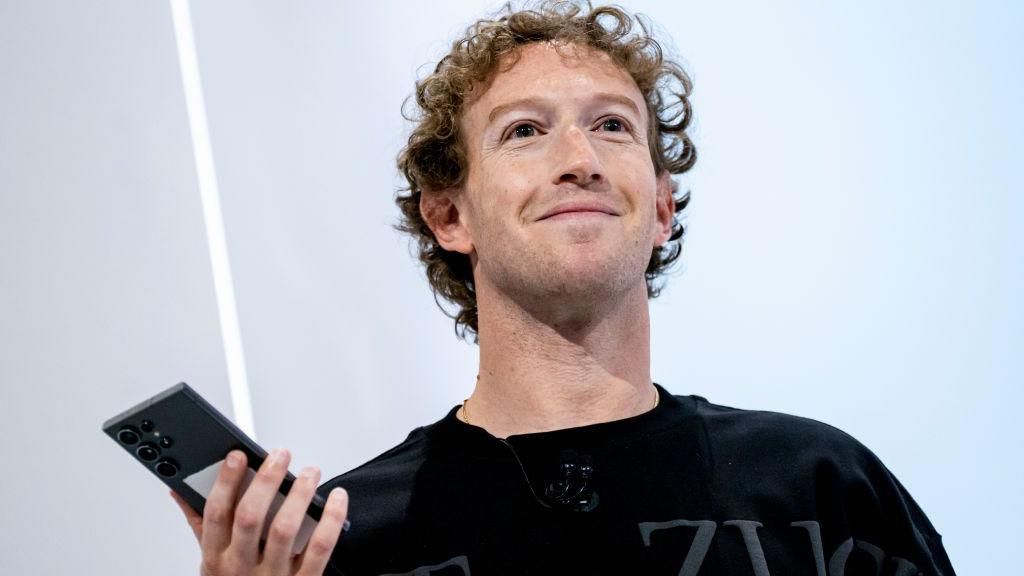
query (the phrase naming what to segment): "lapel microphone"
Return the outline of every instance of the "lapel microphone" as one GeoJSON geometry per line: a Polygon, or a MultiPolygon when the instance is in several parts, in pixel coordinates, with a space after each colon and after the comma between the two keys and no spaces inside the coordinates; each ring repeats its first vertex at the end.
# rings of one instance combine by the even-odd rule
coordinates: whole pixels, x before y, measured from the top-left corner
{"type": "Polygon", "coordinates": [[[562,452],[558,473],[555,478],[546,484],[544,496],[553,506],[567,509],[578,512],[589,512],[596,508],[599,500],[597,492],[590,485],[594,470],[592,457],[587,454],[580,454],[571,449],[567,449],[562,452]]]}

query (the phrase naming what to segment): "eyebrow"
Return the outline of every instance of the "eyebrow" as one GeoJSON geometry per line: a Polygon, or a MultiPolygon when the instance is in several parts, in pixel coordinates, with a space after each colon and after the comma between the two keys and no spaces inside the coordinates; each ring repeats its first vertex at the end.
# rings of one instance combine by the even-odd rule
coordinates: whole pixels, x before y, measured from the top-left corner
{"type": "MultiPolygon", "coordinates": [[[[552,101],[544,98],[528,97],[499,105],[492,109],[488,117],[488,124],[492,122],[497,117],[507,112],[512,109],[523,107],[541,107],[552,101]]],[[[608,102],[620,104],[629,108],[637,114],[638,119],[642,117],[640,110],[633,100],[625,96],[619,94],[603,92],[599,92],[592,95],[591,99],[598,102],[608,102]]]]}

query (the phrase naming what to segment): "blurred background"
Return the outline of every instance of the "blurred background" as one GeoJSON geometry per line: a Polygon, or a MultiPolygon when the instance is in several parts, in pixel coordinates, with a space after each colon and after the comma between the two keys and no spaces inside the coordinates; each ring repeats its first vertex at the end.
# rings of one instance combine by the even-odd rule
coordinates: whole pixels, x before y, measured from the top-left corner
{"type": "MultiPolygon", "coordinates": [[[[318,464],[326,481],[401,442],[412,428],[436,421],[470,393],[476,372],[476,347],[455,339],[452,321],[439,312],[408,241],[390,227],[397,221],[395,157],[409,129],[399,113],[402,102],[469,22],[500,9],[498,2],[194,2],[185,19],[166,1],[0,0],[0,492],[9,498],[0,522],[2,574],[195,574],[201,557],[192,535],[164,486],[100,432],[102,421],[179,381],[187,381],[227,414],[245,421],[263,447],[290,447],[294,470],[318,464]],[[197,69],[189,71],[182,25],[191,26],[197,69]],[[203,99],[186,99],[189,78],[198,79],[203,99]]],[[[926,511],[959,574],[1010,573],[1018,544],[1017,519],[1023,514],[1024,248],[1021,154],[1024,137],[1024,9],[1015,2],[706,2],[661,0],[623,3],[653,19],[657,32],[694,78],[696,168],[681,181],[693,194],[683,262],[653,306],[653,375],[670,391],[740,408],[775,410],[821,420],[850,433],[878,455],[926,511]]]]}

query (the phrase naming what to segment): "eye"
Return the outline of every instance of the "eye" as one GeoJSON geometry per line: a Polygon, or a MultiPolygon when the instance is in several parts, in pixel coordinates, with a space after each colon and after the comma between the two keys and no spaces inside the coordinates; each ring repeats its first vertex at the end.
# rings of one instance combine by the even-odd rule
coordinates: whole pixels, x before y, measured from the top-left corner
{"type": "Polygon", "coordinates": [[[519,124],[513,128],[512,132],[509,134],[509,138],[525,138],[536,135],[536,131],[535,127],[529,124],[519,124]]]}
{"type": "Polygon", "coordinates": [[[618,119],[614,118],[609,118],[602,123],[601,127],[609,131],[618,132],[626,130],[626,127],[622,121],[618,119]]]}

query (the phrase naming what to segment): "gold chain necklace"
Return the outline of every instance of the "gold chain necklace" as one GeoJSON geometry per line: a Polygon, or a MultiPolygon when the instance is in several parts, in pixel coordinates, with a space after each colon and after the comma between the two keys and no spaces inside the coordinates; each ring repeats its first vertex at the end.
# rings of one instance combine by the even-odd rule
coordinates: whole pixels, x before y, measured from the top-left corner
{"type": "MultiPolygon", "coordinates": [[[[468,404],[469,398],[466,398],[463,403],[462,407],[463,421],[468,424],[470,424],[470,420],[468,414],[468,404]]],[[[660,399],[660,395],[655,388],[655,401],[651,409],[652,410],[658,406],[660,399]]],[[[479,379],[479,375],[477,378],[479,379]]]]}

